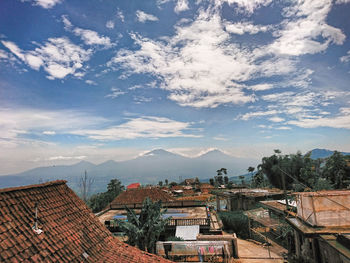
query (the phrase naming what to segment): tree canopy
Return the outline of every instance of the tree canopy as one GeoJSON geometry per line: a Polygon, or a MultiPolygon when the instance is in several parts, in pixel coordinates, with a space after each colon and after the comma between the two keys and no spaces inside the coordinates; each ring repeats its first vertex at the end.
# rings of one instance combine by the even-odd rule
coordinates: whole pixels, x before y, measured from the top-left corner
{"type": "Polygon", "coordinates": [[[127,243],[131,245],[136,246],[141,249],[149,252],[154,254],[155,244],[159,238],[160,234],[164,231],[165,227],[168,222],[169,218],[164,219],[162,215],[167,211],[162,211],[161,201],[155,202],[148,198],[146,198],[143,203],[141,211],[139,215],[136,214],[134,210],[132,210],[126,207],[127,213],[127,221],[118,220],[119,225],[122,231],[125,232],[128,237],[127,243]]]}
{"type": "Polygon", "coordinates": [[[91,196],[87,203],[94,213],[99,212],[105,208],[108,204],[124,190],[124,187],[118,179],[113,179],[108,183],[107,187],[107,191],[102,193],[98,193],[91,196]]]}

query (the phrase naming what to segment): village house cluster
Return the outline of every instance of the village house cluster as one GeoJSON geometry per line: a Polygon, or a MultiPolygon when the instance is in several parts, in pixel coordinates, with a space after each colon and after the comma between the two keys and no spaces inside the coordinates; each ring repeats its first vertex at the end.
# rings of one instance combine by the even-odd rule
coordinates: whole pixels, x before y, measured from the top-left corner
{"type": "Polygon", "coordinates": [[[278,189],[236,187],[232,189],[218,188],[206,183],[201,183],[197,180],[185,180],[183,184],[168,186],[142,186],[138,183],[130,185],[109,204],[102,212],[94,214],[76,194],[67,186],[65,181],[55,181],[42,184],[0,190],[0,262],[165,262],[280,262],[345,263],[350,263],[350,190],[341,190],[295,193],[282,191],[278,189]],[[170,218],[156,245],[155,254],[147,253],[125,243],[129,237],[124,235],[118,224],[119,220],[127,220],[127,207],[139,214],[144,201],[147,197],[154,201],[161,200],[165,218],[170,218]],[[248,232],[248,237],[244,239],[238,237],[234,232],[226,231],[224,221],[220,219],[219,213],[241,211],[248,218],[244,226],[248,232]]]}

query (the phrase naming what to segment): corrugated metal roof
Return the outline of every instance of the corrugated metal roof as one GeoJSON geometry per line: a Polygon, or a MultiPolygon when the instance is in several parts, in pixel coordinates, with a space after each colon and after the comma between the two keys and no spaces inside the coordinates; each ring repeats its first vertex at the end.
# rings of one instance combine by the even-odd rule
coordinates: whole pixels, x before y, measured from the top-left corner
{"type": "Polygon", "coordinates": [[[176,226],[176,231],[175,236],[178,237],[179,237],[187,241],[192,240],[196,240],[197,235],[199,234],[200,226],[198,225],[193,225],[191,226],[176,226]]]}

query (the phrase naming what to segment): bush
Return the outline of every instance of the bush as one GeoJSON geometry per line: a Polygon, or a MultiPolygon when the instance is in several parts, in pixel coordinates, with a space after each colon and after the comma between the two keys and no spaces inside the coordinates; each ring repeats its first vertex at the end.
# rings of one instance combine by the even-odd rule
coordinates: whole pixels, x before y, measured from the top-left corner
{"type": "Polygon", "coordinates": [[[224,226],[224,230],[227,231],[232,231],[236,233],[240,238],[244,238],[244,239],[249,237],[248,218],[246,215],[244,215],[243,211],[232,211],[228,212],[219,212],[218,214],[224,226]]]}

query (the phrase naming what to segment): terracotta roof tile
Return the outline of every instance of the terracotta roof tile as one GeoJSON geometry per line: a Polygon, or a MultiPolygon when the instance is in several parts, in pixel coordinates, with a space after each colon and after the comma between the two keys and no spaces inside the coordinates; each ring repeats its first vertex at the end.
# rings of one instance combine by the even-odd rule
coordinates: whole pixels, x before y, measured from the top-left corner
{"type": "Polygon", "coordinates": [[[78,198],[72,190],[68,188],[65,181],[55,181],[47,183],[22,187],[0,189],[0,262],[104,262],[108,263],[117,262],[138,262],[142,263],[159,262],[169,262],[169,261],[120,242],[99,222],[82,200],[78,198]],[[44,231],[39,235],[35,233],[33,229],[36,203],[38,207],[38,227],[44,231]]]}
{"type": "Polygon", "coordinates": [[[157,201],[160,200],[164,202],[174,201],[175,199],[167,193],[162,190],[158,188],[141,188],[137,189],[129,189],[125,191],[120,194],[112,201],[110,205],[116,205],[137,204],[142,204],[144,200],[148,197],[153,201],[157,201]]]}

